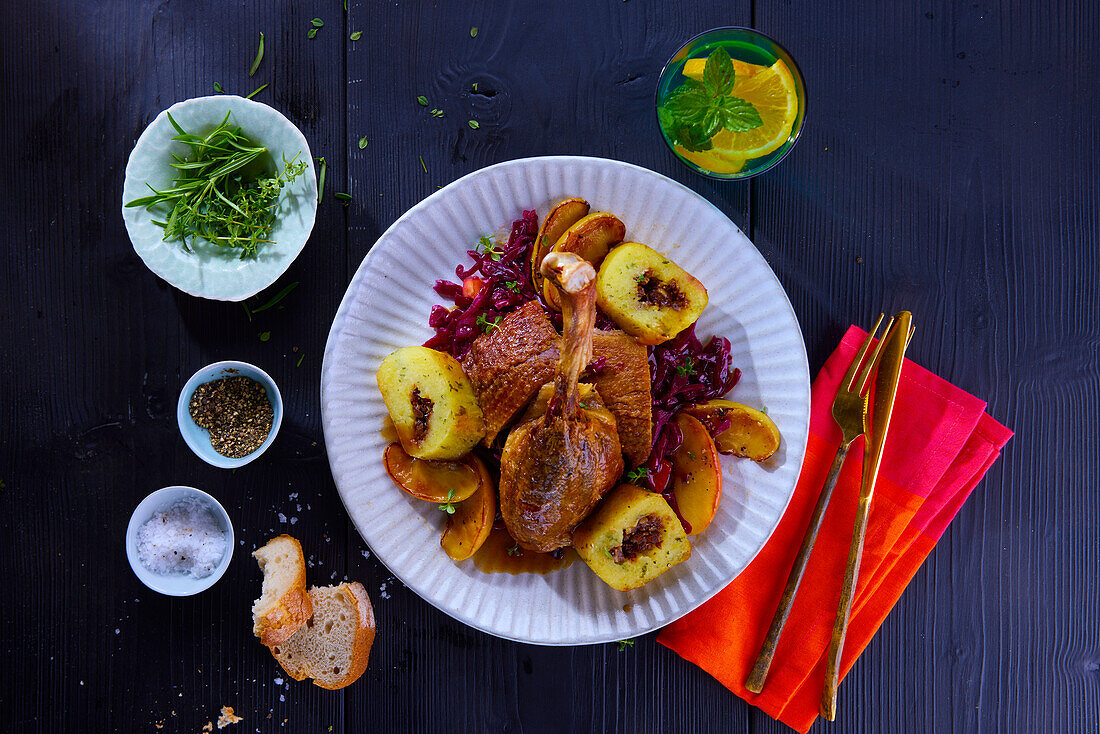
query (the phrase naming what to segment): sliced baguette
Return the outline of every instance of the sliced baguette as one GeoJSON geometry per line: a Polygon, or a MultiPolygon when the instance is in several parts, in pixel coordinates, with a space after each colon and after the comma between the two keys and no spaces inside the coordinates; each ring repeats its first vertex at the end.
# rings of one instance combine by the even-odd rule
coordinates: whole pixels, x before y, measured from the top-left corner
{"type": "Polygon", "coordinates": [[[311,677],[315,685],[332,691],[352,684],[365,671],[375,634],[375,623],[371,603],[363,586],[356,582],[326,587],[312,587],[309,592],[313,607],[313,614],[309,621],[285,643],[271,647],[272,653],[289,676],[300,681],[311,677]]]}
{"type": "Polygon", "coordinates": [[[306,565],[301,545],[297,539],[285,534],[274,538],[253,553],[264,576],[261,597],[253,604],[254,634],[268,647],[287,641],[310,617],[313,611],[310,597],[306,589],[306,565]]]}

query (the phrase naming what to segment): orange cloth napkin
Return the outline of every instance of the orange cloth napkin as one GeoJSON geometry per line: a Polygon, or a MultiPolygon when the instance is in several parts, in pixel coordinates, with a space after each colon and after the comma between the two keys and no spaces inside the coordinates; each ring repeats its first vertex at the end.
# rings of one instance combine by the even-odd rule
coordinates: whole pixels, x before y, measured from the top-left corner
{"type": "MultiPolygon", "coordinates": [[[[842,470],[763,691],[755,696],[742,685],[755,661],[842,435],[831,416],[831,405],[842,377],[867,333],[852,325],[813,383],[808,446],[800,478],[790,505],[772,537],[751,564],[731,584],[697,610],[664,628],[657,640],[710,673],[734,693],[795,729],[805,733],[816,719],[824,678],[825,658],[838,603],[853,528],[861,480],[863,441],[855,443],[842,470]]],[[[842,679],[869,642],[927,555],[1013,434],[985,413],[986,403],[906,359],[901,374],[895,408],[870,513],[862,564],[840,669],[842,679]]]]}

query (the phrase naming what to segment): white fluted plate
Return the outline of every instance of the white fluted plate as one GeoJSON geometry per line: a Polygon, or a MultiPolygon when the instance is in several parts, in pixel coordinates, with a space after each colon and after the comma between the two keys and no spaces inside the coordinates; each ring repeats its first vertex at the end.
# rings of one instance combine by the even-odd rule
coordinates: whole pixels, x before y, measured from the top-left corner
{"type": "Polygon", "coordinates": [[[759,552],[775,528],[792,495],[804,455],[809,419],[809,372],[801,331],[787,296],[773,272],[747,237],[714,206],[687,188],[652,171],[611,159],[558,156],[513,160],[476,171],[439,190],[406,212],[381,236],[364,259],[347,290],[331,328],[324,358],[321,395],[326,448],[336,485],[354,524],[377,557],[408,587],[453,618],[496,636],[535,644],[566,645],[608,642],[636,636],[667,624],[702,604],[736,577],[759,552]],[[536,208],[541,218],[555,202],[574,195],[587,199],[594,209],[616,213],[627,225],[627,237],[666,253],[708,287],[710,301],[696,328],[702,339],[721,334],[731,340],[734,363],[743,373],[730,398],[766,408],[783,435],[781,450],[766,464],[722,456],[723,494],[716,519],[702,535],[693,537],[693,556],[641,589],[620,593],[603,584],[581,560],[564,570],[546,575],[483,574],[471,562],[453,563],[438,544],[446,519],[436,506],[415,500],[396,487],[386,474],[381,460],[386,443],[380,433],[386,413],[374,377],[382,358],[397,348],[422,343],[433,334],[426,323],[432,305],[441,301],[431,288],[436,278],[453,279],[456,264],[469,264],[465,253],[480,235],[506,230],[525,208],[536,208]]]}

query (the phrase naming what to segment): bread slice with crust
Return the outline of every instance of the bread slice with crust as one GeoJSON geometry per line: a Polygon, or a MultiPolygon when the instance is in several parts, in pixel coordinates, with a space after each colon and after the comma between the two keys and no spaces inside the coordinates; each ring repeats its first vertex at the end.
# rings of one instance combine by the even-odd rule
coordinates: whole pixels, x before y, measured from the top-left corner
{"type": "Polygon", "coordinates": [[[254,634],[268,647],[287,641],[312,615],[312,602],[306,588],[306,565],[301,545],[297,539],[285,534],[274,538],[253,553],[264,576],[261,597],[253,604],[254,634]]]}
{"type": "Polygon", "coordinates": [[[365,671],[375,634],[375,623],[372,606],[364,588],[360,583],[353,582],[326,587],[313,587],[309,592],[313,607],[313,616],[287,642],[271,647],[272,653],[289,676],[298,681],[311,677],[315,685],[330,690],[340,689],[353,683],[365,671]]]}

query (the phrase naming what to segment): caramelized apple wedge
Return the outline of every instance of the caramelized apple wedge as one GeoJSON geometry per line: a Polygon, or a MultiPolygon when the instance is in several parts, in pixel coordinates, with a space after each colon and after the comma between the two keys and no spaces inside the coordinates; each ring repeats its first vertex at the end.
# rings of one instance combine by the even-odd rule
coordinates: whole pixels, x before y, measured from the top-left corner
{"type": "MultiPolygon", "coordinates": [[[[554,244],[551,251],[560,252],[572,252],[587,260],[597,269],[611,248],[623,241],[626,231],[625,224],[614,215],[606,212],[597,212],[585,216],[570,227],[554,244]]],[[[557,289],[544,279],[542,287],[544,299],[551,308],[560,311],[557,289]]]]}
{"type": "Polygon", "coordinates": [[[743,404],[725,400],[718,399],[686,406],[683,411],[701,420],[714,437],[715,446],[720,453],[748,458],[758,462],[766,460],[778,450],[781,440],[780,431],[774,422],[763,412],[743,404]],[[728,419],[730,425],[722,431],[717,431],[728,419]]]}
{"type": "Polygon", "coordinates": [[[455,561],[467,560],[485,543],[491,532],[496,513],[496,488],[491,476],[481,459],[471,455],[468,460],[476,466],[480,481],[478,489],[469,497],[458,504],[453,514],[448,515],[447,524],[440,541],[442,549],[455,561]]]}
{"type": "Polygon", "coordinates": [[[708,303],[707,291],[701,283],[666,256],[641,243],[624,243],[610,251],[603,261],[597,279],[597,301],[600,308],[622,329],[646,345],[655,345],[667,341],[695,322],[708,303]]]}
{"type": "Polygon", "coordinates": [[[544,278],[541,272],[541,264],[543,259],[570,227],[589,214],[590,206],[583,198],[570,198],[559,203],[551,209],[539,228],[531,254],[531,272],[532,282],[537,293],[543,286],[544,278]]]}
{"type": "Polygon", "coordinates": [[[483,415],[470,383],[458,361],[448,354],[420,346],[398,349],[383,359],[376,376],[379,389],[404,450],[410,455],[422,459],[456,459],[462,457],[484,436],[485,428],[483,415]]]}
{"type": "Polygon", "coordinates": [[[482,476],[475,462],[479,460],[472,456],[460,461],[423,460],[410,456],[399,443],[393,443],[384,452],[384,466],[391,479],[407,493],[421,500],[439,504],[465,501],[477,491],[482,482],[482,476]]]}
{"type": "Polygon", "coordinates": [[[672,455],[672,490],[680,516],[688,526],[687,531],[689,535],[697,535],[707,528],[716,514],[722,491],[722,476],[717,450],[709,432],[702,422],[688,414],[681,412],[674,421],[684,435],[681,445],[672,455]]]}
{"type": "Polygon", "coordinates": [[[573,545],[582,559],[608,585],[620,591],[628,591],[642,586],[690,556],[691,548],[681,522],[663,497],[630,484],[624,484],[611,491],[597,509],[573,532],[573,545]]]}

